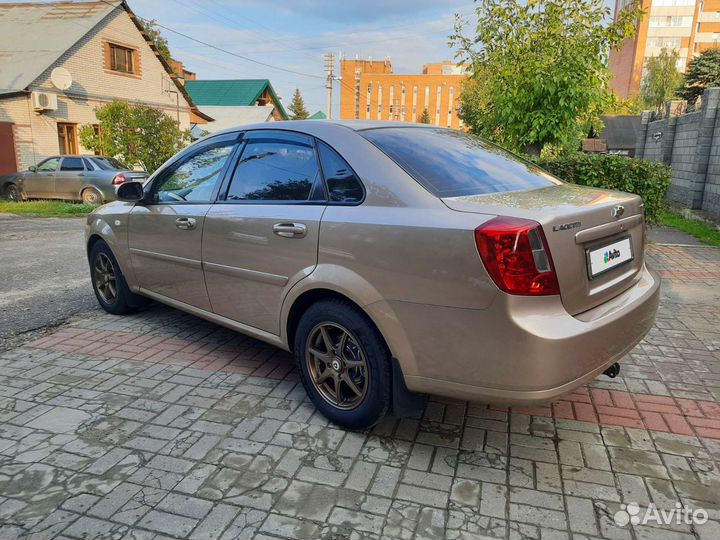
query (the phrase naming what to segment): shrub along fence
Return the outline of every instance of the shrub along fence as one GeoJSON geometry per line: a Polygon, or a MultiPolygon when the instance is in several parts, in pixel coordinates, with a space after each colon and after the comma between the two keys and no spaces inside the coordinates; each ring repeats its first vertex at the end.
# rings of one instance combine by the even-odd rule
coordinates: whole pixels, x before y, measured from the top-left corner
{"type": "Polygon", "coordinates": [[[530,157],[532,161],[559,178],[571,183],[634,193],[643,197],[646,220],[650,222],[658,222],[663,209],[665,196],[671,181],[670,167],[662,163],[652,162],[615,155],[574,153],[569,155],[552,158],[530,157]]]}

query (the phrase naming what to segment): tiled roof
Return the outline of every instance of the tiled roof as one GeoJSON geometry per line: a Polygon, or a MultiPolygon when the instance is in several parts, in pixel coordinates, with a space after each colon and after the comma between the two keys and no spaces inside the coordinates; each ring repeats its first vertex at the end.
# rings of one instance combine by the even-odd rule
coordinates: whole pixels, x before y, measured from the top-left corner
{"type": "Polygon", "coordinates": [[[23,91],[65,52],[76,43],[114,9],[123,9],[121,1],[95,1],[94,2],[18,3],[0,4],[0,95],[23,91]]]}

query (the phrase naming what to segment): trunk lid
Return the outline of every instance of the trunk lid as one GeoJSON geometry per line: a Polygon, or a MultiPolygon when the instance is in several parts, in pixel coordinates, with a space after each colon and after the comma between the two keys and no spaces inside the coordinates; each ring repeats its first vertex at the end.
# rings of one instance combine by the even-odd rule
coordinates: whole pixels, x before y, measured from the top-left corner
{"type": "Polygon", "coordinates": [[[644,262],[644,220],[642,200],[638,195],[570,184],[561,184],[544,188],[519,192],[510,192],[443,198],[443,202],[452,210],[496,216],[501,215],[529,219],[539,222],[545,234],[558,278],[563,305],[570,314],[579,314],[605,302],[631,286],[637,279],[644,262]],[[606,271],[598,272],[598,255],[602,266],[604,248],[617,242],[631,249],[632,259],[612,267],[612,261],[606,271]],[[590,252],[595,254],[591,273],[590,252]]]}
{"type": "Polygon", "coordinates": [[[137,171],[121,171],[128,181],[141,181],[145,180],[149,176],[147,172],[137,171]]]}

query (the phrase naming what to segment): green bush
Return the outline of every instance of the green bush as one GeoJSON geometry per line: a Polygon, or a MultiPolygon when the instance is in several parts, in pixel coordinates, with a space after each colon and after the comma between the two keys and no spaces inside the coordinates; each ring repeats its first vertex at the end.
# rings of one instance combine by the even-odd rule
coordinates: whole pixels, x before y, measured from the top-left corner
{"type": "Polygon", "coordinates": [[[579,153],[551,158],[530,157],[531,160],[557,177],[571,183],[628,192],[640,195],[644,201],[646,220],[650,222],[658,222],[665,206],[664,201],[666,192],[670,184],[671,174],[669,166],[661,163],[607,154],[586,154],[579,153]]]}

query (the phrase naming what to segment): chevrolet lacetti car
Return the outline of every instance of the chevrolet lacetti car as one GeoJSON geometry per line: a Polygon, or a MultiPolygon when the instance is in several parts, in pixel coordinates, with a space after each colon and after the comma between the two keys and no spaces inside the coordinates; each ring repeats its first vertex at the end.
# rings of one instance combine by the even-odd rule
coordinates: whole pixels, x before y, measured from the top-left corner
{"type": "Polygon", "coordinates": [[[312,401],[331,421],[351,429],[371,426],[386,414],[402,414],[416,395],[434,394],[478,402],[509,405],[547,402],[606,372],[616,374],[616,361],[642,339],[653,323],[659,296],[659,278],[645,266],[643,202],[637,195],[567,184],[498,147],[460,132],[421,125],[392,123],[299,121],[253,125],[216,134],[197,142],[168,161],[143,184],[129,181],[118,188],[119,201],[99,208],[87,219],[87,248],[95,293],[102,307],[112,314],[128,313],[151,298],[293,352],[300,377],[312,401]]]}

